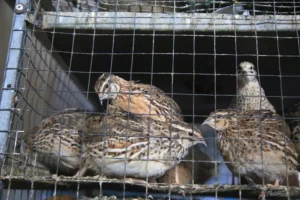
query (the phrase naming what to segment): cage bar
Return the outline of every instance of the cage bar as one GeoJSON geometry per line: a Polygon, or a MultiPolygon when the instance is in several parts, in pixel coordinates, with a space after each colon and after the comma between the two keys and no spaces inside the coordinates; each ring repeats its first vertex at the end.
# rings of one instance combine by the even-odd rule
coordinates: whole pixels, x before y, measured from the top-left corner
{"type": "MultiPolygon", "coordinates": [[[[172,14],[162,13],[149,13],[113,12],[44,12],[36,25],[45,30],[55,28],[67,29],[90,30],[94,29],[101,30],[113,30],[114,28],[117,30],[131,30],[133,29],[147,31],[153,30],[155,23],[155,29],[159,31],[199,31],[203,32],[220,31],[226,32],[231,31],[247,32],[254,31],[264,32],[269,31],[295,31],[300,29],[299,21],[300,17],[297,15],[266,15],[252,16],[234,15],[222,14],[184,13],[176,13],[172,14]]],[[[35,20],[32,14],[28,13],[26,19],[29,23],[34,23],[35,20]]]]}
{"type": "MultiPolygon", "coordinates": [[[[1,129],[0,136],[0,155],[1,163],[3,162],[7,148],[7,138],[10,133],[11,127],[12,113],[16,111],[13,108],[14,95],[16,91],[17,85],[17,78],[19,67],[24,38],[25,18],[25,13],[21,14],[17,14],[14,16],[10,42],[9,44],[10,48],[8,52],[6,68],[4,72],[4,78],[2,86],[2,93],[0,103],[0,125],[1,129]]],[[[28,1],[24,0],[17,0],[15,4],[21,4],[26,5],[28,1]]]]}

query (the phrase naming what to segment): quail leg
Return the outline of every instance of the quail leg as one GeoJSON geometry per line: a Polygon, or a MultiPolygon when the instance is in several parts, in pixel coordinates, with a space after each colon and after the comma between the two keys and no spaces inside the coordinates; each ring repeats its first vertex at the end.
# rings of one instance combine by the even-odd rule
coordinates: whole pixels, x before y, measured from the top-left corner
{"type": "Polygon", "coordinates": [[[88,168],[86,164],[84,167],[77,172],[74,176],[75,177],[82,177],[84,175],[88,168]]]}
{"type": "MultiPolygon", "coordinates": [[[[275,187],[275,188],[280,186],[279,181],[277,178],[274,184],[267,184],[268,187],[275,187]]],[[[259,200],[260,199],[264,200],[266,195],[266,191],[264,189],[259,196],[259,200]]]]}
{"type": "Polygon", "coordinates": [[[232,175],[232,185],[235,185],[235,178],[233,174],[232,175]]]}
{"type": "Polygon", "coordinates": [[[151,183],[157,183],[156,179],[149,179],[148,182],[151,183]]]}
{"type": "Polygon", "coordinates": [[[95,175],[97,176],[92,176],[93,179],[107,179],[107,177],[102,175],[95,175]]]}
{"type": "Polygon", "coordinates": [[[179,192],[179,194],[181,194],[184,198],[185,196],[185,192],[182,188],[179,192]]]}
{"type": "Polygon", "coordinates": [[[249,185],[255,185],[254,181],[248,177],[246,177],[244,178],[248,181],[249,185]]]}
{"type": "MultiPolygon", "coordinates": [[[[145,181],[140,179],[132,178],[125,178],[124,181],[129,181],[130,182],[143,184],[147,184],[149,183],[145,181]]],[[[149,181],[150,183],[150,180],[149,181]]]]}
{"type": "Polygon", "coordinates": [[[274,184],[267,184],[268,187],[279,187],[280,186],[279,181],[277,178],[274,184]]]}
{"type": "Polygon", "coordinates": [[[264,190],[260,193],[259,198],[261,200],[265,200],[265,195],[266,197],[265,192],[267,191],[264,190]]]}
{"type": "Polygon", "coordinates": [[[177,164],[174,168],[175,172],[175,183],[173,184],[180,184],[179,175],[178,167],[177,164]]]}
{"type": "Polygon", "coordinates": [[[59,181],[59,176],[56,174],[54,174],[51,176],[53,180],[58,181],[59,181]]]}

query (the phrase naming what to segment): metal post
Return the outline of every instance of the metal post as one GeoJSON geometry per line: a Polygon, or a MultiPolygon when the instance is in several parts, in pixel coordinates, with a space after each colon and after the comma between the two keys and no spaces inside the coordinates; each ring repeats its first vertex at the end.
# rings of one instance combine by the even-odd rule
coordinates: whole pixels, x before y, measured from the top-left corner
{"type": "Polygon", "coordinates": [[[4,73],[2,88],[2,93],[0,99],[0,162],[2,163],[5,154],[7,149],[7,142],[11,126],[12,112],[11,107],[12,109],[12,100],[14,96],[15,90],[17,86],[17,77],[20,58],[22,52],[23,38],[25,34],[25,16],[26,10],[27,0],[16,0],[15,11],[13,22],[11,35],[9,45],[9,49],[7,57],[6,67],[4,73]]]}

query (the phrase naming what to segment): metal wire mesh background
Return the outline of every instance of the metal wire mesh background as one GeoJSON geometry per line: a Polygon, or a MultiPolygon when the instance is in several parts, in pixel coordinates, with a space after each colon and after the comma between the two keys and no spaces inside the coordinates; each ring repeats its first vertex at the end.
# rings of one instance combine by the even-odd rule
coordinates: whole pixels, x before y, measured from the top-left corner
{"type": "MultiPolygon", "coordinates": [[[[2,99],[8,95],[4,91],[12,91],[11,108],[1,108],[1,112],[10,113],[9,118],[10,127],[1,128],[1,133],[8,133],[8,141],[5,145],[1,174],[3,186],[2,199],[45,199],[53,195],[66,195],[79,199],[104,195],[122,198],[136,197],[160,199],[170,198],[207,199],[254,199],[261,191],[261,187],[249,186],[225,187],[221,185],[231,184],[231,174],[217,149],[215,137],[210,134],[202,133],[209,147],[196,146],[191,149],[187,159],[192,167],[191,178],[192,182],[183,186],[173,186],[167,180],[161,188],[124,183],[120,180],[110,183],[102,182],[96,179],[56,181],[52,177],[53,172],[40,163],[26,163],[26,157],[19,146],[20,138],[35,127],[40,125],[42,120],[67,108],[82,108],[87,113],[102,113],[106,110],[100,103],[94,89],[95,82],[102,73],[107,72],[117,75],[127,80],[133,80],[156,86],[176,101],[182,110],[184,121],[199,127],[212,111],[226,108],[236,93],[237,85],[236,68],[241,61],[251,61],[257,68],[259,80],[266,93],[267,97],[281,115],[285,118],[285,111],[300,101],[299,85],[300,81],[300,61],[298,1],[277,1],[273,0],[236,2],[228,1],[116,1],[104,0],[100,1],[88,0],[75,1],[57,0],[33,0],[26,3],[27,13],[15,18],[13,34],[21,33],[22,44],[16,45],[12,36],[9,61],[15,52],[19,55],[15,66],[7,65],[6,72],[15,70],[17,75],[15,82],[11,85],[3,84],[2,89],[2,99]],[[240,8],[232,13],[242,15],[226,15],[215,11],[232,5],[240,8]],[[185,190],[185,197],[181,195],[181,190],[185,190]]],[[[290,195],[295,197],[300,188],[288,188],[288,193],[282,188],[269,193],[269,197],[283,199],[290,195]]]]}

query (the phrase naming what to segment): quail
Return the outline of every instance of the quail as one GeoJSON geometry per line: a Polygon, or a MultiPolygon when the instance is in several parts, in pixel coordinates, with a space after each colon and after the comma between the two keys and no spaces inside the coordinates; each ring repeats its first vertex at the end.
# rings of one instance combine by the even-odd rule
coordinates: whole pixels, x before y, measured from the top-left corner
{"type": "MultiPolygon", "coordinates": [[[[183,120],[180,108],[174,100],[168,96],[164,94],[162,90],[152,85],[137,83],[134,81],[128,81],[120,77],[115,75],[111,75],[104,73],[98,79],[95,84],[94,88],[99,97],[101,103],[102,105],[102,101],[108,99],[112,101],[111,104],[119,107],[125,110],[135,114],[139,114],[145,116],[145,117],[149,116],[153,119],[159,121],[172,123],[172,121],[178,121],[183,120]]],[[[184,162],[183,162],[173,168],[171,173],[173,174],[177,171],[185,171],[185,166],[184,162]]],[[[182,184],[182,182],[178,182],[175,178],[173,183],[182,184]]]]}
{"type": "Polygon", "coordinates": [[[277,186],[280,184],[287,184],[287,176],[289,181],[289,185],[299,185],[297,166],[298,165],[297,158],[298,155],[294,145],[286,135],[289,130],[284,121],[280,116],[269,110],[254,110],[238,112],[235,110],[219,110],[211,113],[201,126],[208,126],[216,130],[217,136],[217,145],[225,162],[233,175],[244,177],[250,184],[259,184],[263,183],[270,184],[277,186]]]}
{"type": "Polygon", "coordinates": [[[93,132],[90,132],[85,140],[84,152],[83,156],[85,160],[83,168],[78,171],[77,176],[82,176],[88,168],[96,172],[96,174],[110,177],[123,178],[124,176],[137,179],[155,179],[161,176],[168,170],[175,166],[188,152],[188,148],[199,143],[206,145],[205,141],[199,130],[181,121],[175,121],[169,124],[151,118],[133,114],[111,104],[107,110],[108,114],[98,123],[94,120],[93,132]]]}
{"type": "Polygon", "coordinates": [[[92,114],[87,113],[80,109],[75,109],[67,109],[61,112],[43,120],[40,126],[34,128],[26,134],[23,137],[21,145],[24,153],[28,155],[30,162],[34,162],[36,156],[38,162],[46,166],[50,171],[54,172],[58,171],[59,174],[69,175],[73,174],[74,175],[80,166],[81,158],[82,136],[85,132],[85,124],[90,122],[92,114]]]}

